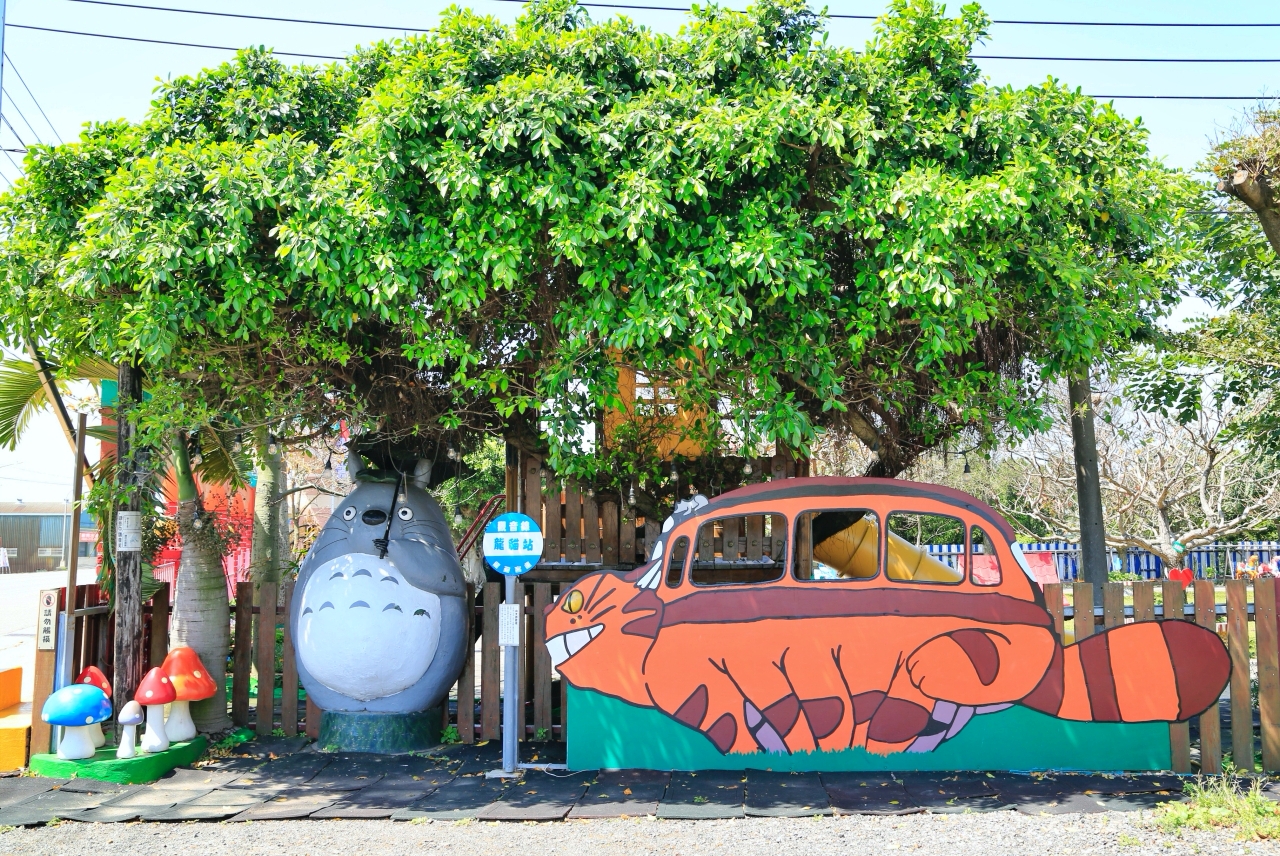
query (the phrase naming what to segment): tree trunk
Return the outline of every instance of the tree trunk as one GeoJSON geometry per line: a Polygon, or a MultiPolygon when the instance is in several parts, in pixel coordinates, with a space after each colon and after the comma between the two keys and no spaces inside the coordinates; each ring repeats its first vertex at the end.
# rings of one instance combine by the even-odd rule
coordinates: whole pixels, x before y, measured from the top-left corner
{"type": "Polygon", "coordinates": [[[221,558],[216,549],[212,521],[204,520],[197,529],[196,522],[202,510],[188,456],[185,437],[178,433],[174,447],[175,473],[179,491],[178,516],[182,542],[174,604],[172,637],[174,645],[193,648],[204,664],[217,689],[211,698],[190,703],[190,712],[198,731],[212,733],[230,728],[225,691],[226,660],[230,641],[229,624],[230,618],[227,585],[221,558]]]}
{"type": "Polygon", "coordinates": [[[1094,587],[1094,604],[1102,603],[1102,587],[1107,579],[1108,564],[1097,448],[1095,434],[1091,384],[1087,369],[1080,374],[1069,379],[1068,386],[1080,522],[1080,578],[1094,587]]]}
{"type": "Polygon", "coordinates": [[[1258,217],[1264,233],[1274,252],[1280,256],[1280,211],[1276,208],[1272,190],[1265,177],[1255,176],[1247,170],[1242,169],[1236,171],[1230,181],[1219,181],[1218,190],[1233,196],[1246,204],[1258,217]]]}
{"type": "Polygon", "coordinates": [[[269,436],[265,435],[258,439],[262,460],[257,470],[252,547],[252,572],[256,584],[280,581],[288,561],[286,509],[281,497],[284,487],[282,450],[278,446],[274,454],[268,452],[269,436]]]}
{"type": "MultiPolygon", "coordinates": [[[[115,543],[111,547],[115,554],[115,576],[113,602],[115,613],[113,695],[118,700],[131,699],[143,677],[147,653],[143,649],[141,586],[141,550],[119,551],[115,543]]],[[[136,442],[136,409],[142,402],[142,372],[132,359],[121,360],[118,372],[118,397],[116,407],[117,433],[117,485],[125,493],[117,505],[116,529],[121,512],[140,512],[143,486],[147,477],[147,450],[136,442]]],[[[122,701],[117,704],[117,709],[124,707],[122,701]]]]}

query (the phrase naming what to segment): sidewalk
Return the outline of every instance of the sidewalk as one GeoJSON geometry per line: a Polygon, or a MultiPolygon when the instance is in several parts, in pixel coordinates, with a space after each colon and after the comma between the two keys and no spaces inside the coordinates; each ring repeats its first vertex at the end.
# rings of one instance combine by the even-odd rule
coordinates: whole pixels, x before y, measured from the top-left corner
{"type": "MultiPolygon", "coordinates": [[[[1177,775],[1062,774],[1036,777],[1004,773],[825,773],[793,774],[768,772],[528,771],[518,780],[489,779],[483,774],[501,765],[499,744],[443,747],[431,755],[393,756],[319,753],[303,739],[268,738],[238,746],[245,754],[214,761],[199,769],[180,769],[161,781],[146,786],[125,786],[88,780],[0,778],[0,826],[35,826],[59,819],[87,822],[326,819],[388,819],[402,821],[551,821],[649,816],[671,820],[854,815],[949,814],[1016,810],[1030,815],[1143,810],[1181,797],[1182,781],[1177,775]]],[[[526,744],[521,751],[527,760],[553,763],[563,759],[563,744],[526,744]]]]}

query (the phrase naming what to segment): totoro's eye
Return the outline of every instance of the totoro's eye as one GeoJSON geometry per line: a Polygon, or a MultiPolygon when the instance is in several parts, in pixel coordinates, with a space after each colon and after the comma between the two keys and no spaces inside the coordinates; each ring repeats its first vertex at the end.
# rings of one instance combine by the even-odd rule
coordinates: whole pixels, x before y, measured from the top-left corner
{"type": "Polygon", "coordinates": [[[413,513],[411,509],[407,507],[401,507],[397,512],[397,516],[403,521],[408,521],[413,519],[413,513]]]}
{"type": "Polygon", "coordinates": [[[354,519],[356,514],[356,511],[354,507],[348,507],[343,511],[342,516],[343,520],[350,521],[354,519]]]}
{"type": "Polygon", "coordinates": [[[580,612],[584,604],[584,598],[581,591],[574,589],[568,593],[564,599],[563,610],[571,614],[576,614],[580,612]]]}

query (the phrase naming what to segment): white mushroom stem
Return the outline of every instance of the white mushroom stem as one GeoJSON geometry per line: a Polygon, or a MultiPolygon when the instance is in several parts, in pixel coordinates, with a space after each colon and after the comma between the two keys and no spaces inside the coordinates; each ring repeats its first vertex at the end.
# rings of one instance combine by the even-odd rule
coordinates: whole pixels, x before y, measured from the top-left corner
{"type": "Polygon", "coordinates": [[[92,758],[96,752],[87,726],[81,725],[79,726],[64,726],[63,735],[59,743],[57,753],[58,757],[67,760],[78,760],[92,758]]]}
{"type": "Polygon", "coordinates": [[[193,739],[197,732],[189,711],[189,702],[185,700],[178,700],[171,703],[169,714],[165,722],[165,731],[170,742],[184,742],[193,739]]]}
{"type": "Polygon", "coordinates": [[[117,759],[125,759],[135,757],[135,741],[136,725],[122,725],[119,743],[116,753],[117,759]]]}
{"type": "Polygon", "coordinates": [[[141,742],[140,748],[143,753],[156,753],[168,750],[170,742],[165,731],[164,722],[163,705],[146,705],[146,729],[141,742]]]}
{"type": "Polygon", "coordinates": [[[86,726],[91,740],[96,749],[105,745],[106,741],[105,735],[102,730],[100,723],[96,723],[86,726]]]}

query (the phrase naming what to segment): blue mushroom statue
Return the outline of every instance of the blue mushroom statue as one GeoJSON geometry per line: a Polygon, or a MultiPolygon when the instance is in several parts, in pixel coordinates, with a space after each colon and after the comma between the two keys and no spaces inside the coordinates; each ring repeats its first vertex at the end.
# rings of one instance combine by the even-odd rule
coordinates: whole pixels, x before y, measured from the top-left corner
{"type": "Polygon", "coordinates": [[[93,757],[96,750],[90,727],[107,719],[112,715],[112,705],[106,694],[96,686],[85,684],[71,684],[48,696],[41,711],[42,720],[52,725],[62,726],[64,730],[57,751],[58,757],[68,760],[79,760],[93,757]]]}

